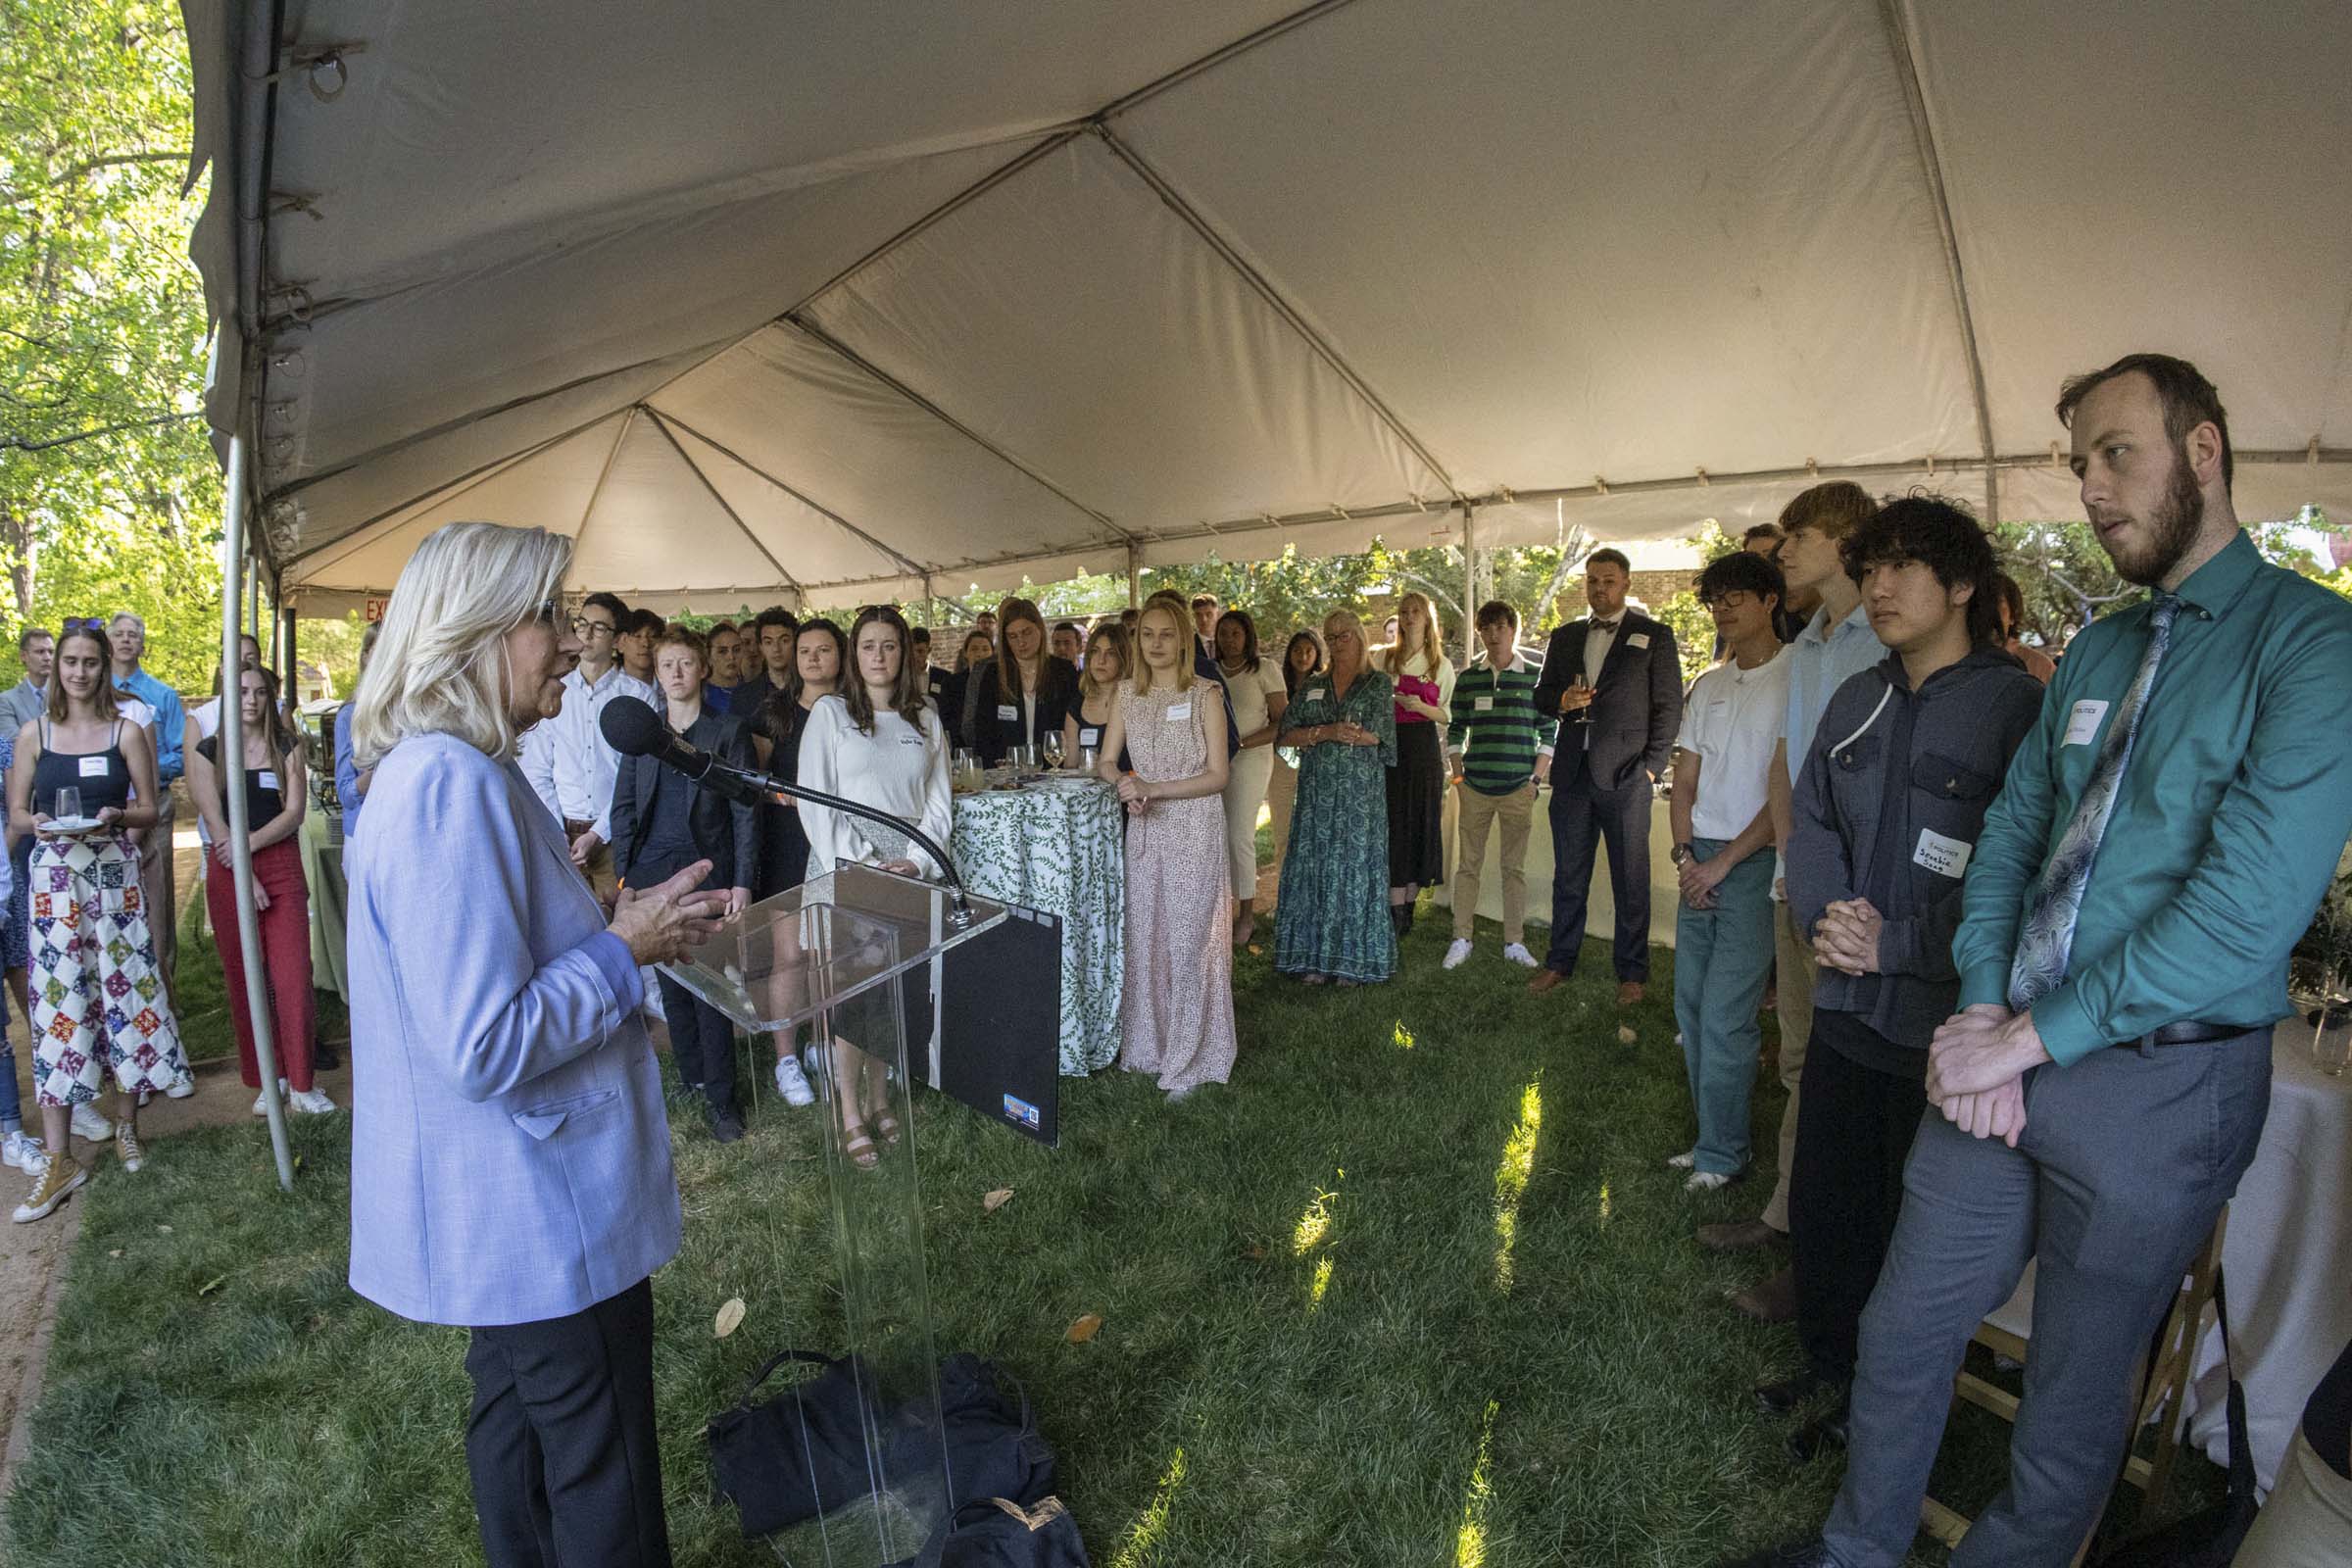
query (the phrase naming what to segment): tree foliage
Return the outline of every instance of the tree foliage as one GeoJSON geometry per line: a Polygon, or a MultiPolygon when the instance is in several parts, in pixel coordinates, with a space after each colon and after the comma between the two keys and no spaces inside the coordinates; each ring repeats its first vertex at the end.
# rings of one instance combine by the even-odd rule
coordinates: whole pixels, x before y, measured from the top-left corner
{"type": "Polygon", "coordinates": [[[0,672],[12,681],[16,627],[129,608],[149,619],[152,664],[167,681],[209,686],[218,644],[220,476],[197,413],[206,356],[206,320],[199,280],[184,252],[204,192],[183,189],[192,134],[190,71],[178,8],[165,0],[0,0],[0,182],[8,197],[0,227],[0,558],[11,589],[0,597],[0,672]]]}

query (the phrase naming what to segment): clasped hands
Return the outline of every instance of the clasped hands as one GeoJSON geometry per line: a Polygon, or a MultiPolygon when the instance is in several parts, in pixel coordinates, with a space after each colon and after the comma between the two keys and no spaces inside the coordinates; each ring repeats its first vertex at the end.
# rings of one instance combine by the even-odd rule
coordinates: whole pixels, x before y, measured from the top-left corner
{"type": "Polygon", "coordinates": [[[1998,1137],[2014,1149],[2027,1122],[2023,1075],[2033,1067],[2051,1060],[2029,1012],[2019,1013],[1996,1004],[1977,1004],[1948,1018],[1932,1037],[1926,1094],[1950,1122],[1978,1138],[1998,1137]]]}
{"type": "Polygon", "coordinates": [[[1822,965],[1855,977],[1880,971],[1879,945],[1885,922],[1883,916],[1866,898],[1831,902],[1813,931],[1814,957],[1822,965]]]}
{"type": "Polygon", "coordinates": [[[712,866],[708,858],[690,865],[657,887],[646,889],[623,888],[619,894],[608,928],[628,946],[634,960],[642,966],[671,961],[683,956],[688,949],[718,933],[726,919],[739,912],[748,897],[748,889],[696,891],[712,866]]]}

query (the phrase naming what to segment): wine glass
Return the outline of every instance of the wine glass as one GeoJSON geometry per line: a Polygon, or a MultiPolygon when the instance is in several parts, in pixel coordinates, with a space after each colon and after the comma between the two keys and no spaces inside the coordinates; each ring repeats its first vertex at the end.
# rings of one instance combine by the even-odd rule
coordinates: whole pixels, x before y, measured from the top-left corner
{"type": "Polygon", "coordinates": [[[78,821],[82,814],[81,797],[77,787],[68,786],[57,789],[53,817],[60,820],[78,821]]]}
{"type": "Polygon", "coordinates": [[[1050,770],[1060,771],[1064,759],[1064,741],[1059,732],[1049,732],[1042,740],[1043,754],[1046,765],[1050,770]]]}

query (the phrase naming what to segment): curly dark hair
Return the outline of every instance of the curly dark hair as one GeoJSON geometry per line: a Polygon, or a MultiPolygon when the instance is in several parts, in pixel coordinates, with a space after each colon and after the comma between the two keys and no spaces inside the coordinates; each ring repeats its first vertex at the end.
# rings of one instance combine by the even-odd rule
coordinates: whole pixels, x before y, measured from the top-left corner
{"type": "Polygon", "coordinates": [[[1974,590],[1965,610],[1972,643],[1982,647],[2001,642],[1999,569],[1992,544],[1973,514],[1962,503],[1938,494],[1916,492],[1888,502],[1841,542],[1840,555],[1847,574],[1858,586],[1870,565],[1914,560],[1927,565],[1946,590],[1966,584],[1974,590]]]}

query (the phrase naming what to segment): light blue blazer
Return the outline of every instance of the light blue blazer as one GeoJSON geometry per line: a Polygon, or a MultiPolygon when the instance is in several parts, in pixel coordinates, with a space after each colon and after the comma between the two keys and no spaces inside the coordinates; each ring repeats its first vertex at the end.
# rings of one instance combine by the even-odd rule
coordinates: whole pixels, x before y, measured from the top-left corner
{"type": "Polygon", "coordinates": [[[459,1325],[504,1325],[568,1315],[636,1285],[676,1253],[682,1219],[657,1065],[642,1019],[640,973],[570,860],[560,828],[514,762],[491,759],[454,736],[407,738],[380,762],[366,805],[370,832],[347,843],[354,1127],[350,1285],[361,1295],[411,1320],[459,1325]]]}

